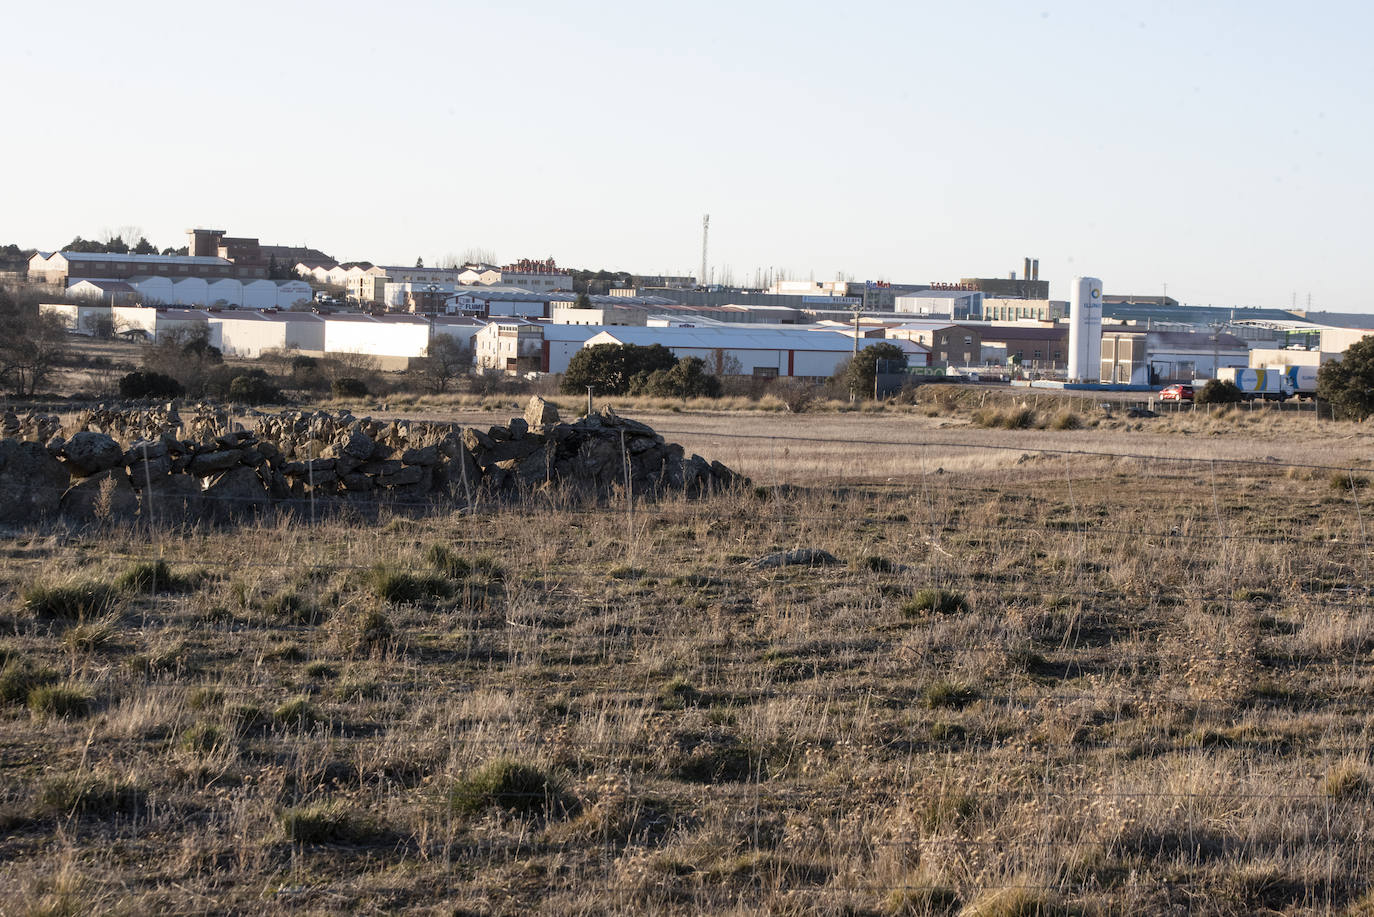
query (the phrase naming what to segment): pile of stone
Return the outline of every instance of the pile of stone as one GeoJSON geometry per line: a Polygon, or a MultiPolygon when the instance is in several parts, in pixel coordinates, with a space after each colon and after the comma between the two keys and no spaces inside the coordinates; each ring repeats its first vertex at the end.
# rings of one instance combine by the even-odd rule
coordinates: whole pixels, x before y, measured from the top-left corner
{"type": "Polygon", "coordinates": [[[172,407],[128,412],[100,409],[79,415],[69,436],[7,416],[2,421],[7,436],[0,443],[0,522],[31,522],[57,513],[75,522],[240,516],[275,505],[326,506],[365,499],[390,503],[444,502],[466,506],[485,499],[509,499],[554,486],[595,498],[618,492],[641,497],[681,491],[693,497],[732,486],[738,477],[726,467],[667,443],[648,426],[604,410],[563,424],[553,406],[535,396],[523,417],[485,431],[441,423],[377,420],[323,412],[251,415],[254,429],[248,431],[218,410],[197,410],[188,423],[172,407]]]}

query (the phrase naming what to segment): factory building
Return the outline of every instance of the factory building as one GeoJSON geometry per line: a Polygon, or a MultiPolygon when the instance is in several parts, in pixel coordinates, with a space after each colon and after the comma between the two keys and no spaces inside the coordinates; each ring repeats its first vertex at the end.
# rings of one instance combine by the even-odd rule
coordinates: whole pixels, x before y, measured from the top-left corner
{"type": "Polygon", "coordinates": [[[894,298],[894,311],[904,314],[945,318],[955,321],[980,320],[983,316],[983,292],[965,289],[931,289],[911,292],[894,298]]]}
{"type": "MultiPolygon", "coordinates": [[[[588,339],[585,346],[594,346],[601,343],[648,345],[661,344],[680,358],[693,356],[704,359],[713,373],[737,364],[743,374],[766,378],[777,377],[829,378],[852,354],[855,343],[851,337],[831,331],[815,329],[757,329],[742,327],[705,326],[701,327],[608,328],[588,339]]],[[[857,346],[861,349],[881,343],[883,339],[860,339],[857,346]]]]}

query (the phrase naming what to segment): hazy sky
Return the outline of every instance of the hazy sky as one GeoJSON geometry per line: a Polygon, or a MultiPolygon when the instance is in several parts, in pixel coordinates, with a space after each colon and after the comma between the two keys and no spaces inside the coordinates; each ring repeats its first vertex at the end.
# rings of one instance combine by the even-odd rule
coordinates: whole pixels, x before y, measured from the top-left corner
{"type": "Polygon", "coordinates": [[[1023,256],[1036,256],[1058,299],[1074,274],[1097,274],[1109,292],[1162,292],[1200,304],[1302,307],[1374,311],[1366,287],[1374,198],[1368,164],[1374,145],[1374,5],[1366,2],[891,2],[452,2],[100,3],[9,4],[0,74],[12,104],[0,134],[0,241],[48,249],[121,226],[140,226],[158,246],[184,244],[184,229],[205,224],[274,244],[307,243],[341,258],[408,264],[483,247],[502,260],[554,256],[562,265],[697,274],[703,213],[711,213],[710,265],[744,283],[771,267],[799,277],[932,281],[1020,272],[1023,256]]]}

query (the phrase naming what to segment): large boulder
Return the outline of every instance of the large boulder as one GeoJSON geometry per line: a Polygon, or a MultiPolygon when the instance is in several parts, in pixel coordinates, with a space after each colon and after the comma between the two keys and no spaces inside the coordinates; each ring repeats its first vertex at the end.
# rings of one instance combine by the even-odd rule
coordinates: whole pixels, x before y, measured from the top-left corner
{"type": "Polygon", "coordinates": [[[534,394],[527,405],[524,415],[524,420],[530,429],[537,431],[560,422],[557,407],[534,394]]]}
{"type": "Polygon", "coordinates": [[[139,494],[139,511],[142,518],[154,525],[198,519],[204,508],[200,479],[187,475],[168,475],[160,478],[152,478],[152,487],[143,487],[139,494]]]}
{"type": "Polygon", "coordinates": [[[219,517],[229,517],[249,515],[257,512],[268,503],[269,495],[257,471],[249,467],[240,465],[207,479],[202,496],[212,514],[219,517]]]}
{"type": "Polygon", "coordinates": [[[79,480],[70,486],[60,500],[60,512],[67,519],[80,522],[95,522],[120,521],[133,518],[138,512],[139,502],[127,475],[122,469],[109,469],[79,480]]]}
{"type": "Polygon", "coordinates": [[[12,439],[0,440],[0,523],[31,523],[55,513],[58,509],[61,498],[70,481],[69,471],[39,443],[12,439]]]}
{"type": "Polygon", "coordinates": [[[108,434],[87,431],[75,433],[62,447],[62,454],[72,472],[78,476],[89,476],[116,467],[122,463],[124,449],[108,434]]]}
{"type": "Polygon", "coordinates": [[[219,472],[227,470],[239,464],[244,454],[242,450],[236,449],[225,449],[200,453],[194,456],[189,465],[190,472],[199,477],[203,477],[219,472]]]}

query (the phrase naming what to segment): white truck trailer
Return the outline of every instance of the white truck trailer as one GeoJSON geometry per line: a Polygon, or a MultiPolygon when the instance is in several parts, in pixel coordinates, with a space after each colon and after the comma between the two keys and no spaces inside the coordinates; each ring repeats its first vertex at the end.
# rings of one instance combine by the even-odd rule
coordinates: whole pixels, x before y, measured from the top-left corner
{"type": "Polygon", "coordinates": [[[1271,369],[1226,367],[1218,371],[1217,378],[1224,382],[1233,382],[1247,399],[1284,400],[1295,392],[1282,368],[1271,369]]]}
{"type": "Polygon", "coordinates": [[[1282,373],[1287,383],[1290,393],[1304,399],[1310,399],[1315,397],[1317,386],[1317,378],[1319,367],[1306,365],[1295,366],[1270,365],[1266,371],[1282,373]]]}

